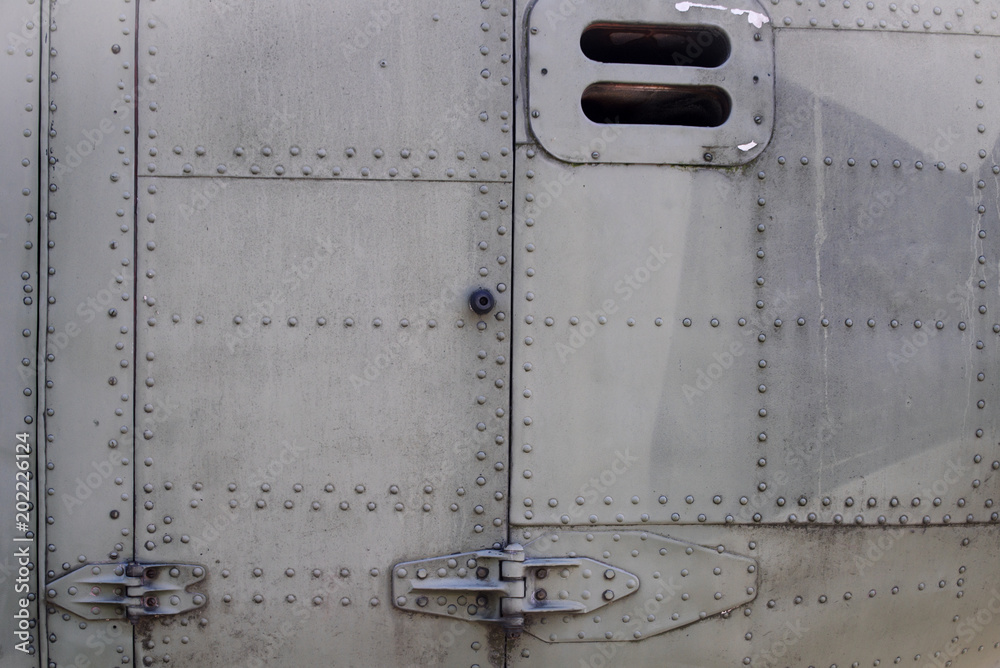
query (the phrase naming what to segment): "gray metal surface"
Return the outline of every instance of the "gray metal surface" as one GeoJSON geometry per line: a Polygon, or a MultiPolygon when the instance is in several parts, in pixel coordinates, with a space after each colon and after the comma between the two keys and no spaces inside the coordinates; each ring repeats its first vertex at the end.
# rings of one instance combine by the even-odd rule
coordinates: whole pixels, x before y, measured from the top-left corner
{"type": "Polygon", "coordinates": [[[174,175],[392,179],[495,180],[511,177],[513,38],[510,8],[503,3],[450,2],[437,6],[392,0],[371,3],[265,4],[234,0],[210,3],[189,1],[142,5],[141,81],[145,84],[140,152],[143,174],[174,175]]]}
{"type": "MultiPolygon", "coordinates": [[[[1000,597],[996,592],[996,553],[998,537],[997,526],[879,527],[844,527],[730,526],[708,525],[671,527],[671,536],[683,540],[751,555],[760,565],[758,594],[754,602],[723,615],[636,642],[576,643],[548,643],[526,634],[511,644],[509,665],[526,666],[747,666],[884,666],[888,665],[941,666],[996,666],[1000,636],[995,623],[1000,597]]],[[[672,587],[637,592],[615,619],[631,631],[640,629],[648,617],[669,614],[683,594],[676,576],[672,587]]]]}
{"type": "MultiPolygon", "coordinates": [[[[134,3],[96,8],[83,3],[59,3],[52,8],[46,44],[48,50],[48,105],[43,116],[48,132],[47,256],[41,266],[47,271],[48,292],[45,379],[45,451],[46,583],[87,563],[130,559],[132,552],[133,514],[133,329],[134,85],[134,3]]],[[[47,619],[47,660],[61,666],[99,661],[116,663],[134,660],[131,626],[117,621],[86,621],[51,607],[47,619]]]]}
{"type": "Polygon", "coordinates": [[[583,614],[577,616],[539,617],[527,629],[531,635],[547,642],[637,641],[722,614],[751,602],[757,595],[759,565],[754,559],[722,550],[679,541],[643,531],[590,532],[557,530],[538,536],[525,547],[528,556],[545,555],[558,551],[576,555],[593,554],[629,569],[634,575],[626,585],[634,596],[628,598],[616,596],[611,604],[597,615],[583,614]],[[657,610],[647,610],[651,605],[657,610]]]}
{"type": "Polygon", "coordinates": [[[354,7],[330,3],[291,15],[285,5],[142,4],[140,66],[156,70],[139,106],[144,170],[140,188],[138,352],[139,447],[140,557],[207,563],[207,607],[183,629],[185,618],[156,621],[143,628],[142,661],[225,665],[497,665],[503,662],[503,632],[394,611],[388,581],[391,564],[433,550],[444,552],[499,547],[506,539],[510,227],[511,108],[510,11],[457,3],[434,9],[399,3],[354,7]],[[499,299],[493,313],[478,319],[468,308],[468,293],[478,287],[489,287],[499,299]],[[257,70],[257,85],[247,88],[246,68],[257,70]],[[241,176],[271,177],[257,184],[241,176]]]}
{"type": "Polygon", "coordinates": [[[499,235],[511,189],[503,184],[351,182],[215,180],[219,190],[208,207],[186,220],[182,206],[212,182],[205,179],[144,178],[140,217],[140,248],[139,375],[138,405],[151,410],[138,421],[139,558],[207,564],[207,609],[183,632],[169,617],[148,627],[142,657],[235,666],[235,654],[278,665],[312,662],[337,647],[345,653],[335,664],[355,665],[362,654],[376,666],[428,662],[489,664],[497,645],[480,625],[461,628],[461,642],[443,645],[440,634],[456,632],[448,622],[400,615],[389,599],[389,568],[401,557],[421,557],[430,548],[443,552],[494,547],[506,538],[507,331],[508,293],[500,293],[496,312],[480,321],[467,307],[468,286],[508,282],[506,267],[495,258],[509,253],[509,234],[499,235]],[[379,629],[391,627],[399,642],[378,642],[379,629]],[[181,646],[166,643],[182,634],[190,641],[181,646]]]}
{"type": "MultiPolygon", "coordinates": [[[[32,1],[3,9],[5,34],[0,256],[4,358],[0,415],[11,452],[0,465],[5,508],[14,497],[14,435],[44,425],[40,457],[36,587],[59,603],[33,622],[34,657],[12,650],[10,632],[0,638],[2,666],[352,666],[994,666],[1000,661],[997,413],[1000,131],[991,121],[1000,99],[997,8],[988,2],[620,2],[274,3],[139,0],[97,4],[32,1]],[[732,98],[732,119],[715,130],[592,123],[580,105],[581,89],[597,82],[714,85],[732,98]],[[733,54],[716,68],[599,62],[581,55],[580,32],[601,21],[715,26],[727,32],[733,54]],[[489,564],[487,613],[470,609],[459,556],[489,564]],[[615,572],[613,594],[594,603],[595,563],[615,572]],[[498,305],[480,318],[467,299],[476,288],[490,288],[498,305]],[[116,602],[143,611],[128,623],[116,602]],[[161,570],[137,584],[145,563],[161,570]]],[[[0,561],[0,611],[11,620],[18,609],[11,550],[0,561]]],[[[0,538],[25,537],[7,516],[0,538]]]]}
{"type": "MultiPolygon", "coordinates": [[[[720,619],[628,646],[580,650],[523,639],[511,646],[516,665],[655,665],[667,654],[673,665],[870,665],[903,660],[925,665],[994,665],[1000,637],[991,587],[1000,573],[988,554],[996,539],[997,400],[997,261],[990,239],[997,234],[997,133],[986,111],[998,102],[996,62],[986,62],[992,40],[921,29],[922,34],[787,29],[775,20],[775,124],[773,137],[759,158],[742,170],[666,169],[640,165],[574,165],[547,155],[545,139],[519,146],[516,179],[512,455],[512,537],[524,543],[557,527],[642,529],[706,545],[754,545],[762,573],[758,599],[720,619]],[[937,602],[894,600],[934,588],[937,602]],[[868,67],[875,52],[881,68],[868,67]]],[[[533,63],[527,72],[529,92],[541,85],[533,63]]]]}
{"type": "Polygon", "coordinates": [[[560,164],[532,148],[522,149],[527,170],[519,175],[518,264],[533,271],[514,285],[526,317],[515,319],[515,412],[514,498],[539,499],[516,514],[522,523],[747,522],[758,512],[765,521],[891,523],[993,520],[993,457],[984,445],[996,430],[996,384],[989,377],[996,358],[996,271],[987,254],[994,221],[984,214],[996,188],[992,160],[979,158],[976,151],[997,141],[977,131],[976,59],[970,55],[966,76],[954,76],[955,64],[939,65],[938,77],[953,87],[958,111],[908,105],[911,123],[894,132],[895,109],[876,91],[895,86],[886,97],[899,101],[915,83],[901,77],[894,83],[831,73],[821,78],[811,61],[781,55],[852,47],[850,53],[865,53],[862,39],[885,45],[898,69],[921,52],[941,50],[974,38],[789,32],[778,36],[778,113],[798,120],[779,126],[765,157],[750,173],[664,171],[638,166],[591,169],[560,164]],[[920,127],[946,131],[920,146],[920,127]],[[574,453],[554,444],[574,442],[574,453]],[[893,208],[906,202],[915,212],[893,208]]]}
{"type": "Polygon", "coordinates": [[[34,6],[21,2],[0,14],[0,34],[4,34],[0,83],[5,93],[0,100],[0,118],[4,118],[0,139],[0,267],[3,271],[0,281],[0,345],[3,351],[3,362],[0,366],[0,419],[3,459],[0,463],[0,503],[5,511],[0,533],[3,549],[0,559],[0,613],[4,620],[4,632],[0,639],[0,662],[13,668],[38,665],[39,633],[35,596],[38,565],[37,540],[24,540],[37,532],[39,511],[36,504],[38,480],[36,420],[37,389],[35,371],[38,340],[37,323],[39,293],[43,293],[37,272],[38,262],[39,121],[40,21],[34,6]],[[17,465],[22,461],[30,463],[30,476],[17,465]]]}
{"type": "Polygon", "coordinates": [[[982,0],[939,0],[932,3],[908,2],[834,2],[829,0],[803,3],[796,0],[771,0],[766,6],[776,26],[820,30],[888,31],[920,34],[937,33],[1000,36],[1000,12],[995,3],[982,0]]]}

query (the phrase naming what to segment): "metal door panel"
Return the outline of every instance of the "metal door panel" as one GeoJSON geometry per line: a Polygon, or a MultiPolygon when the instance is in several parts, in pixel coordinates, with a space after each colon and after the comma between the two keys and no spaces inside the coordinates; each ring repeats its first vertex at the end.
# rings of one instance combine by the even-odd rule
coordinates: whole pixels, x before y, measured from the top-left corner
{"type": "Polygon", "coordinates": [[[688,523],[702,514],[721,522],[739,495],[752,492],[759,479],[750,461],[725,456],[737,442],[750,458],[758,421],[753,408],[729,410],[758,386],[757,336],[761,315],[755,304],[758,290],[753,280],[735,281],[738,275],[753,275],[760,234],[754,230],[755,209],[740,205],[753,195],[744,181],[720,172],[667,171],[635,166],[611,166],[597,170],[563,165],[527,148],[518,182],[523,208],[517,215],[518,274],[514,295],[524,314],[515,319],[514,456],[513,497],[519,524],[668,522],[675,512],[688,523]],[[726,506],[712,501],[717,494],[725,494],[726,506]],[[722,412],[731,416],[729,420],[714,419],[722,412]]]}
{"type": "Polygon", "coordinates": [[[486,628],[398,613],[388,596],[388,569],[397,559],[421,557],[429,550],[480,549],[504,542],[506,519],[507,365],[506,294],[500,292],[496,315],[479,320],[468,308],[469,285],[509,283],[507,268],[495,258],[509,253],[509,233],[499,234],[511,188],[502,184],[270,181],[145,178],[140,217],[156,216],[140,230],[143,305],[139,313],[140,405],[150,412],[141,420],[139,524],[144,559],[205,563],[208,605],[184,630],[169,618],[146,629],[142,657],[179,662],[211,659],[212,665],[227,665],[235,654],[275,666],[324,661],[336,665],[408,665],[432,660],[453,664],[488,663],[498,647],[486,628]],[[218,191],[203,209],[186,218],[183,206],[213,182],[218,191]],[[386,627],[392,629],[393,643],[378,640],[386,627]],[[180,635],[189,643],[166,645],[180,635]]]}
{"type": "Polygon", "coordinates": [[[143,556],[206,563],[208,605],[199,613],[145,627],[142,660],[183,662],[212,657],[213,663],[379,665],[497,663],[504,639],[482,627],[401,614],[391,607],[387,569],[396,561],[437,550],[479,549],[501,544],[506,536],[510,227],[510,173],[512,43],[509,9],[460,3],[434,8],[393,2],[351,6],[339,3],[304,6],[190,2],[141,6],[141,146],[144,176],[209,176],[213,178],[141,178],[139,269],[142,278],[138,361],[142,372],[140,432],[142,517],[138,520],[143,556]],[[499,298],[495,312],[480,320],[468,308],[468,294],[475,287],[490,287],[499,298]],[[251,185],[243,176],[282,177],[251,185]]]}
{"type": "MultiPolygon", "coordinates": [[[[988,553],[995,542],[995,443],[996,292],[995,131],[983,113],[995,104],[996,63],[983,63],[984,40],[975,37],[785,30],[775,16],[775,133],[760,159],[740,170],[679,170],[636,165],[588,167],[557,162],[532,143],[518,148],[514,303],[525,310],[515,318],[512,468],[512,531],[529,556],[553,530],[640,530],[751,555],[760,562],[760,590],[751,604],[639,642],[602,645],[547,643],[526,636],[511,646],[516,662],[544,665],[661,665],[665,655],[672,665],[868,665],[912,660],[930,665],[991,665],[998,641],[988,553]],[[661,239],[673,254],[661,265],[645,264],[661,239]],[[868,67],[873,52],[884,54],[885,69],[868,67]],[[795,634],[786,623],[824,631],[795,634]]],[[[637,594],[650,608],[623,600],[578,630],[587,639],[628,616],[643,620],[664,610],[642,583],[637,594]]],[[[527,633],[548,637],[539,621],[527,633]]]]}
{"type": "MultiPolygon", "coordinates": [[[[96,9],[81,3],[57,4],[47,22],[47,95],[48,153],[47,242],[48,298],[45,379],[52,384],[45,391],[46,475],[46,581],[93,562],[128,560],[132,554],[133,506],[133,406],[134,106],[134,4],[96,9]]],[[[62,666],[90,662],[124,663],[132,658],[132,627],[120,622],[83,620],[58,608],[55,598],[48,607],[48,659],[62,666]]]]}
{"type": "Polygon", "coordinates": [[[777,521],[933,522],[962,519],[991,520],[988,501],[997,493],[983,439],[996,431],[996,382],[990,371],[996,364],[996,270],[985,263],[997,222],[976,209],[995,198],[994,161],[984,147],[994,146],[1000,134],[983,126],[977,98],[999,103],[998,96],[975,83],[981,70],[996,80],[997,66],[974,57],[980,40],[970,37],[814,33],[789,31],[779,33],[776,44],[783,73],[778,100],[779,127],[761,169],[767,173],[760,190],[768,225],[762,296],[772,317],[786,324],[765,323],[761,356],[767,359],[764,432],[768,438],[757,449],[768,460],[769,477],[792,482],[770,487],[759,499],[760,513],[777,521]],[[876,76],[846,76],[853,68],[824,73],[821,84],[816,62],[837,53],[859,54],[875,47],[886,53],[887,66],[901,74],[890,82],[876,76]],[[955,101],[946,107],[914,104],[913,96],[918,76],[934,80],[936,93],[955,101]],[[953,48],[969,54],[967,61],[927,56],[953,48]],[[816,59],[779,56],[809,51],[816,59]],[[905,63],[928,62],[919,74],[905,63]]]}
{"type": "MultiPolygon", "coordinates": [[[[780,55],[830,50],[863,36],[794,32],[777,37],[779,71],[793,73],[778,82],[778,111],[785,119],[761,163],[738,174],[652,170],[639,166],[595,171],[556,163],[525,150],[524,217],[518,228],[518,260],[535,272],[514,286],[533,323],[515,319],[516,354],[515,431],[514,498],[528,507],[516,513],[523,523],[689,522],[768,521],[941,522],[956,517],[990,520],[992,457],[984,453],[981,437],[995,430],[995,385],[988,377],[996,347],[993,291],[977,286],[995,284],[987,249],[995,223],[976,209],[993,195],[992,162],[975,157],[980,140],[974,112],[943,116],[924,111],[926,127],[961,123],[958,139],[939,151],[916,148],[916,137],[897,137],[889,108],[873,105],[861,116],[839,106],[849,87],[867,83],[827,77],[822,94],[799,86],[813,66],[780,55]],[[642,264],[662,238],[676,251],[663,271],[646,271],[642,264]],[[905,201],[923,214],[903,219],[890,205],[905,201]],[[870,204],[886,192],[885,216],[872,215],[870,204]],[[582,400],[559,391],[565,386],[589,387],[582,400]],[[616,267],[607,257],[634,257],[632,266],[616,267]],[[567,439],[575,445],[572,459],[557,445],[567,439]],[[879,146],[878,154],[851,150],[871,143],[879,146]],[[960,154],[974,161],[976,172],[956,160],[960,154]]],[[[946,37],[871,36],[913,60],[946,37]]],[[[888,98],[903,100],[911,83],[903,78],[888,98]]],[[[963,91],[975,110],[971,67],[963,91]]],[[[873,88],[860,99],[881,99],[873,88]]]]}
{"type": "Polygon", "coordinates": [[[818,167],[826,156],[834,157],[839,168],[853,157],[862,174],[876,176],[896,168],[916,183],[941,183],[932,179],[936,176],[945,179],[961,174],[970,176],[983,164],[979,149],[992,150],[1000,131],[988,125],[989,110],[1000,101],[1000,92],[986,83],[1000,75],[1000,65],[986,56],[991,41],[982,37],[928,34],[872,33],[799,30],[776,30],[776,61],[782,90],[777,92],[777,104],[782,105],[786,121],[776,124],[775,145],[769,147],[770,161],[765,157],[763,167],[772,177],[778,167],[818,167]],[[869,52],[877,53],[882,65],[878,70],[862,68],[869,52]],[[932,95],[938,104],[927,104],[927,82],[934,82],[932,95]],[[835,59],[841,65],[833,69],[823,64],[835,59]],[[945,162],[945,174],[938,174],[937,162],[945,162]],[[808,166],[799,163],[803,154],[812,159],[808,166]],[[781,154],[789,160],[783,166],[775,163],[781,154]],[[796,58],[792,54],[808,52],[809,58],[796,58]],[[914,168],[917,160],[923,161],[923,170],[914,168]],[[878,167],[871,167],[871,159],[878,159],[878,167]],[[892,163],[895,158],[902,162],[898,168],[892,163]],[[884,76],[883,71],[894,72],[891,77],[884,76]],[[963,162],[970,171],[959,170],[963,162]],[[794,146],[798,154],[787,154],[794,146]]]}
{"type": "MultiPolygon", "coordinates": [[[[997,526],[913,528],[885,527],[845,527],[834,529],[776,526],[743,526],[670,526],[672,538],[753,556],[760,563],[759,588],[755,602],[726,614],[636,642],[579,643],[548,643],[526,633],[511,646],[512,665],[527,666],[677,666],[851,666],[894,665],[900,663],[923,666],[992,666],[1000,656],[1000,631],[993,610],[1000,609],[992,554],[998,544],[997,526]]],[[[606,620],[623,620],[629,629],[643,629],[649,616],[669,615],[681,602],[686,580],[678,573],[662,572],[663,586],[639,591],[594,615],[581,615],[577,628],[590,635],[604,630],[606,620]]],[[[529,543],[525,549],[532,556],[551,553],[529,543]]]]}
{"type": "Polygon", "coordinates": [[[510,9],[501,4],[452,2],[437,6],[393,0],[374,3],[275,4],[224,0],[220,2],[145,3],[142,7],[142,62],[155,69],[154,79],[143,76],[143,124],[142,151],[146,173],[164,174],[289,176],[493,180],[509,177],[513,159],[505,144],[510,143],[513,57],[510,9]]]}
{"type": "Polygon", "coordinates": [[[5,268],[0,286],[0,320],[4,325],[2,337],[5,364],[0,369],[0,423],[3,427],[4,459],[0,464],[0,497],[10,514],[25,510],[26,517],[5,517],[0,533],[5,549],[0,561],[0,613],[9,625],[0,641],[0,655],[11,668],[36,666],[40,649],[37,599],[38,557],[37,540],[39,470],[36,456],[39,446],[36,430],[36,373],[38,300],[44,293],[44,282],[38,278],[39,124],[40,19],[26,2],[8,9],[0,18],[0,34],[6,35],[0,84],[6,93],[0,102],[4,124],[0,146],[0,211],[4,212],[0,234],[0,267],[5,268]],[[28,462],[30,480],[18,479],[21,462],[28,462]],[[18,508],[18,501],[35,505],[18,508]],[[19,443],[31,449],[16,448],[19,443]]]}

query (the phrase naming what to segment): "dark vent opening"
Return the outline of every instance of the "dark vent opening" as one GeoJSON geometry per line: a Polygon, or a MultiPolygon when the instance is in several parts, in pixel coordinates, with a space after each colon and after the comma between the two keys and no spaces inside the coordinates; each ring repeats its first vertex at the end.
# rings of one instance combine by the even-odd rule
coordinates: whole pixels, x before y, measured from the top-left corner
{"type": "Polygon", "coordinates": [[[711,26],[687,25],[653,25],[598,23],[587,27],[581,35],[580,44],[584,55],[592,60],[605,63],[618,63],[716,68],[725,63],[730,56],[731,48],[728,36],[719,28],[711,26]]]}
{"type": "Polygon", "coordinates": [[[584,92],[581,99],[582,109],[587,118],[596,123],[612,124],[717,127],[725,123],[731,112],[732,102],[725,90],[712,86],[675,86],[602,82],[590,85],[584,92]]]}

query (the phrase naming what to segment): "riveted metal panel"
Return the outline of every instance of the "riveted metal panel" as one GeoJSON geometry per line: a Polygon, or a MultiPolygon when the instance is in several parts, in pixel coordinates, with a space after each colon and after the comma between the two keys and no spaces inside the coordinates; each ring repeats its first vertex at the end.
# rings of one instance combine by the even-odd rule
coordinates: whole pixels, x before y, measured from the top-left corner
{"type": "Polygon", "coordinates": [[[4,35],[0,84],[6,93],[0,101],[0,116],[5,120],[0,135],[0,206],[0,265],[3,269],[0,291],[0,318],[3,361],[0,365],[0,423],[3,427],[3,460],[0,464],[0,497],[6,515],[0,528],[3,551],[0,562],[0,612],[4,620],[0,651],[5,666],[19,668],[37,665],[40,652],[38,614],[37,494],[39,482],[36,400],[38,391],[36,379],[38,300],[44,284],[38,277],[39,117],[41,18],[33,5],[23,2],[11,5],[0,16],[0,34],[4,35]]]}
{"type": "Polygon", "coordinates": [[[141,148],[143,173],[274,177],[492,180],[510,178],[513,157],[504,145],[512,134],[513,52],[511,8],[505,3],[452,2],[439,6],[393,0],[370,3],[257,3],[240,0],[143,4],[141,60],[156,71],[142,74],[144,126],[141,148]],[[199,119],[196,127],[191,126],[192,113],[199,119]]]}
{"type": "Polygon", "coordinates": [[[876,31],[893,31],[920,34],[970,34],[997,36],[1000,32],[1000,14],[995,4],[981,0],[944,0],[931,3],[909,2],[835,2],[831,0],[819,0],[805,3],[794,0],[770,0],[768,7],[776,27],[835,30],[876,31]]]}
{"type": "Polygon", "coordinates": [[[143,659],[227,663],[235,648],[267,664],[312,663],[335,654],[334,665],[404,665],[433,660],[455,665],[498,662],[503,638],[478,625],[461,626],[394,611],[389,595],[389,568],[397,559],[422,556],[429,549],[448,551],[490,548],[503,542],[506,533],[508,352],[508,292],[498,292],[496,312],[480,319],[467,307],[470,287],[508,284],[510,186],[499,184],[215,180],[143,178],[139,264],[144,301],[139,310],[139,448],[139,553],[149,559],[206,563],[209,573],[202,586],[209,601],[184,630],[171,618],[144,629],[143,659]],[[191,214],[185,205],[203,191],[210,202],[191,214]],[[393,628],[394,642],[378,641],[384,628],[393,628]],[[253,638],[240,639],[248,626],[258,630],[253,638]],[[165,646],[180,634],[190,643],[165,646]]]}
{"type": "Polygon", "coordinates": [[[755,184],[722,172],[659,171],[637,179],[635,166],[567,167],[527,147],[518,181],[516,305],[523,309],[515,321],[512,517],[525,524],[664,523],[672,518],[694,523],[701,514],[717,522],[739,507],[736,497],[753,491],[759,477],[752,448],[759,422],[751,405],[741,411],[731,407],[749,403],[757,395],[756,287],[752,279],[739,281],[734,277],[752,275],[759,236],[754,227],[754,207],[743,206],[755,184]],[[713,502],[715,495],[725,496],[725,505],[713,502]]]}
{"type": "MultiPolygon", "coordinates": [[[[98,8],[82,3],[59,3],[50,12],[46,49],[48,58],[46,123],[48,127],[47,308],[45,423],[46,442],[46,581],[93,561],[122,561],[131,558],[133,522],[133,391],[134,121],[135,3],[104,3],[98,8]]],[[[49,606],[48,627],[48,658],[58,665],[87,662],[122,663],[132,661],[132,628],[119,622],[85,620],[49,606]]]]}
{"type": "MultiPolygon", "coordinates": [[[[719,549],[676,540],[644,531],[590,532],[568,530],[546,532],[526,545],[526,554],[530,557],[558,552],[578,555],[592,553],[627,568],[634,574],[626,584],[630,597],[612,596],[612,602],[596,616],[589,611],[571,616],[535,618],[527,628],[528,633],[547,642],[636,641],[705,620],[752,602],[757,594],[759,565],[754,559],[719,549]],[[645,614],[634,619],[628,613],[655,603],[662,614],[645,614]]],[[[585,584],[595,597],[607,585],[608,572],[585,572],[585,584]]],[[[535,580],[528,594],[533,594],[544,587],[556,594],[557,582],[535,580]]]]}
{"type": "Polygon", "coordinates": [[[975,37],[790,33],[779,35],[778,127],[774,141],[757,165],[737,172],[642,171],[642,167],[588,169],[560,166],[525,148],[524,173],[519,175],[518,262],[526,266],[514,288],[527,313],[515,321],[515,499],[525,505],[515,513],[525,524],[693,521],[946,522],[957,517],[991,521],[992,461],[984,446],[995,432],[996,385],[990,377],[996,354],[996,275],[988,238],[995,233],[993,130],[980,131],[976,94],[992,102],[996,90],[977,88],[976,71],[996,79],[995,63],[977,69],[975,37]],[[912,83],[903,77],[892,83],[831,74],[821,79],[812,60],[793,57],[808,50],[821,60],[826,50],[855,42],[852,54],[865,53],[861,41],[889,46],[900,69],[905,59],[956,47],[969,55],[964,78],[944,66],[934,74],[954,88],[955,108],[912,113],[898,133],[883,96],[904,101],[912,83]],[[563,386],[587,387],[582,399],[558,390],[563,386]],[[573,442],[574,456],[558,444],[573,442]],[[612,264],[628,256],[633,264],[612,264]]]}
{"type": "MultiPolygon", "coordinates": [[[[1000,656],[1000,627],[995,610],[1000,610],[1000,594],[996,586],[995,550],[999,547],[997,526],[911,527],[802,527],[733,525],[671,527],[672,538],[750,555],[759,563],[759,588],[752,604],[638,642],[576,643],[547,643],[526,634],[512,644],[510,666],[661,666],[667,656],[670,666],[862,666],[907,664],[921,666],[994,666],[1000,656]]],[[[606,626],[623,624],[629,631],[640,630],[667,615],[683,602],[687,578],[664,574],[659,586],[640,590],[620,603],[621,609],[587,616],[574,627],[585,634],[601,633],[606,626]]]]}
{"type": "Polygon", "coordinates": [[[900,75],[891,79],[828,72],[817,85],[819,72],[813,59],[786,59],[778,112],[784,119],[760,168],[767,173],[760,186],[764,257],[759,263],[765,314],[759,355],[767,360],[764,431],[768,438],[756,448],[768,462],[769,489],[759,499],[763,516],[778,520],[881,523],[987,521],[995,516],[987,503],[997,492],[989,443],[997,432],[997,381],[997,266],[991,239],[997,235],[995,150],[1000,134],[983,112],[1000,102],[997,88],[976,80],[1000,81],[999,66],[976,56],[983,40],[965,36],[788,32],[778,34],[778,53],[812,52],[818,61],[846,48],[859,67],[871,45],[886,52],[885,65],[900,75]],[[930,107],[916,104],[911,93],[926,76],[945,102],[930,107]],[[927,61],[918,74],[911,63],[927,61]]]}
{"type": "MultiPolygon", "coordinates": [[[[760,561],[760,589],[754,603],[642,642],[608,646],[549,645],[524,637],[510,649],[518,665],[661,665],[663,655],[674,665],[869,665],[906,660],[928,665],[993,665],[1000,642],[990,586],[998,574],[990,553],[996,539],[996,422],[997,274],[991,239],[999,233],[996,210],[997,132],[988,121],[1000,74],[987,58],[989,39],[961,36],[775,31],[775,136],[757,160],[737,170],[565,165],[549,158],[537,144],[520,146],[516,176],[511,534],[522,543],[554,530],[606,531],[609,525],[742,551],[760,561]],[[886,69],[868,68],[874,52],[886,69]]],[[[640,626],[665,608],[640,586],[639,605],[613,617],[640,626]]],[[[576,630],[587,638],[609,626],[610,612],[576,630]]]]}
{"type": "MultiPolygon", "coordinates": [[[[42,110],[11,96],[8,118],[43,111],[51,159],[41,211],[33,210],[31,135],[3,170],[9,223],[35,245],[0,245],[0,259],[15,270],[2,284],[13,361],[30,358],[37,329],[51,328],[40,345],[48,388],[31,386],[32,361],[4,384],[3,421],[23,420],[37,397],[47,429],[45,532],[49,582],[87,562],[139,560],[205,565],[187,612],[141,622],[134,652],[131,627],[52,610],[40,657],[57,665],[500,665],[776,665],[994,665],[1000,644],[996,517],[997,368],[997,130],[990,123],[1000,72],[991,55],[995,9],[984,3],[763,3],[774,23],[776,113],[771,141],[751,163],[734,169],[565,164],[530,142],[527,99],[513,109],[514,44],[527,45],[526,2],[447,6],[161,2],[90,5],[58,4],[44,31],[42,110]],[[391,606],[390,565],[434,555],[495,551],[512,539],[533,556],[608,564],[635,577],[639,590],[580,616],[528,621],[526,635],[511,641],[484,625],[412,613],[391,606]],[[495,312],[479,319],[468,309],[468,292],[480,286],[499,296],[495,312]],[[700,558],[698,571],[671,562],[670,550],[683,544],[700,558]],[[516,180],[512,140],[516,117],[520,122],[516,180]]],[[[654,7],[693,18],[731,8],[687,1],[654,7]]],[[[11,66],[0,73],[11,90],[40,83],[11,66]]],[[[572,17],[580,3],[541,4],[572,17]]],[[[574,578],[566,599],[591,591],[574,578]]],[[[615,135],[589,151],[616,151],[615,135]]],[[[65,579],[54,594],[74,597],[65,579]]]]}

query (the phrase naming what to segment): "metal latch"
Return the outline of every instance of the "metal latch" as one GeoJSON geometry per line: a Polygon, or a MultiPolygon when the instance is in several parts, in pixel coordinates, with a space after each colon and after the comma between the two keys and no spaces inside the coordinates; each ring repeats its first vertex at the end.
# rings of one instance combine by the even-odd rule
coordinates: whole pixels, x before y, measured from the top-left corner
{"type": "Polygon", "coordinates": [[[576,615],[590,612],[638,591],[639,581],[637,576],[620,568],[585,557],[549,558],[527,558],[521,545],[514,543],[501,550],[485,550],[401,563],[395,566],[392,587],[395,607],[408,611],[447,616],[472,621],[500,622],[510,635],[519,635],[527,615],[551,613],[576,615]]]}
{"type": "Polygon", "coordinates": [[[202,566],[188,564],[160,563],[111,562],[89,564],[48,583],[46,596],[47,602],[87,619],[104,620],[135,620],[142,617],[179,614],[202,607],[207,601],[205,594],[187,591],[188,587],[204,579],[207,570],[202,566]]]}

